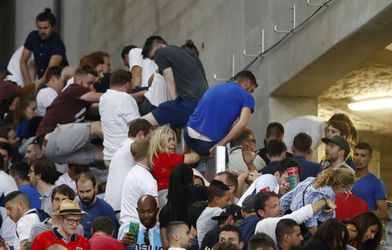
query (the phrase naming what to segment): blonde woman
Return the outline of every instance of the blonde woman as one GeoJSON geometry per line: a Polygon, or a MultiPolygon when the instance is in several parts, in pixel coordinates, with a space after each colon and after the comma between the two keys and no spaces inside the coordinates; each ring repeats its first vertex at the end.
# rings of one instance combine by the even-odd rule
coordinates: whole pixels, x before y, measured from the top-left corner
{"type": "MultiPolygon", "coordinates": [[[[281,197],[280,201],[281,207],[284,213],[289,210],[295,211],[305,206],[321,199],[330,199],[335,201],[335,195],[339,194],[350,193],[350,191],[355,179],[353,172],[346,168],[339,168],[327,169],[322,172],[316,177],[309,177],[299,184],[292,190],[281,197]]],[[[325,213],[324,211],[320,211],[312,218],[304,222],[305,225],[313,235],[318,227],[318,222],[322,222],[335,217],[335,212],[331,213],[325,213]]]]}
{"type": "Polygon", "coordinates": [[[153,170],[153,175],[157,181],[159,198],[158,199],[159,206],[162,207],[166,204],[167,198],[167,192],[170,174],[171,174],[174,167],[179,164],[192,164],[198,162],[200,158],[198,154],[193,152],[186,154],[180,153],[176,153],[177,144],[175,132],[167,126],[161,126],[153,132],[150,142],[150,147],[149,149],[151,166],[153,170]]]}

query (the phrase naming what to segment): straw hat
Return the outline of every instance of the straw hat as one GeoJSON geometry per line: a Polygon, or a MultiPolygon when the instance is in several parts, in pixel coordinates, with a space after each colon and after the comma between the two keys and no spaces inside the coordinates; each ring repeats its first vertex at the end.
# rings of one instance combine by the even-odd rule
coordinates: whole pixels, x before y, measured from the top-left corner
{"type": "Polygon", "coordinates": [[[68,200],[70,199],[67,199],[63,200],[58,211],[56,211],[51,215],[61,215],[59,216],[66,215],[83,215],[87,214],[87,213],[81,210],[80,207],[76,201],[68,200]]]}

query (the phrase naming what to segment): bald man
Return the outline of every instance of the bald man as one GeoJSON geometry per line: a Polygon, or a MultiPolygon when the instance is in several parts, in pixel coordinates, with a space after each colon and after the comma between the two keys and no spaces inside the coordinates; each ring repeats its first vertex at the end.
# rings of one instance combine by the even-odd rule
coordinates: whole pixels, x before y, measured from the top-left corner
{"type": "Polygon", "coordinates": [[[13,246],[15,250],[21,249],[25,249],[32,227],[40,222],[40,219],[35,209],[30,209],[29,199],[23,192],[19,191],[15,191],[8,194],[5,198],[5,207],[8,215],[16,224],[16,235],[13,246]]]}
{"type": "Polygon", "coordinates": [[[138,199],[137,206],[137,210],[139,219],[141,223],[139,225],[139,229],[137,237],[129,232],[129,228],[131,223],[139,223],[135,221],[132,221],[124,224],[120,227],[118,235],[118,239],[122,241],[125,245],[137,245],[135,249],[161,249],[162,247],[160,231],[159,225],[157,222],[157,215],[159,211],[159,208],[155,197],[150,195],[143,195],[138,199]],[[137,239],[137,241],[134,240],[137,239]]]}
{"type": "Polygon", "coordinates": [[[185,250],[191,247],[193,236],[190,231],[189,227],[185,222],[181,221],[173,221],[169,223],[167,231],[167,237],[169,241],[169,249],[167,250],[185,250]]]}

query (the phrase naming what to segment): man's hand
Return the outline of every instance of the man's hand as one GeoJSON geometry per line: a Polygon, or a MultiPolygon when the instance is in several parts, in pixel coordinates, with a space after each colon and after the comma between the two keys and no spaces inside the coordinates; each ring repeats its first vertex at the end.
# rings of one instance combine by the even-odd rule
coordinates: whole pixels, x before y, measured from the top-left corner
{"type": "Polygon", "coordinates": [[[257,155],[257,152],[254,152],[251,150],[249,145],[244,145],[241,149],[243,159],[246,164],[247,165],[248,165],[252,164],[255,159],[257,155]]]}
{"type": "Polygon", "coordinates": [[[136,242],[136,240],[134,236],[129,232],[127,232],[123,237],[121,240],[122,243],[128,245],[134,245],[136,242]]]}
{"type": "Polygon", "coordinates": [[[262,175],[256,171],[252,170],[254,171],[249,171],[248,178],[246,179],[250,182],[253,182],[260,176],[262,175]]]}

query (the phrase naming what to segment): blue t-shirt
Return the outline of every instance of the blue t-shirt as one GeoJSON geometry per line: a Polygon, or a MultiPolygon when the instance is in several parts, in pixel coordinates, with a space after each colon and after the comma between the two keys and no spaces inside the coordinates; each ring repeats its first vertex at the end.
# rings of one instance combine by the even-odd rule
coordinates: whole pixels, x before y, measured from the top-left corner
{"type": "MultiPolygon", "coordinates": [[[[126,249],[130,249],[141,250],[145,249],[152,250],[161,250],[163,249],[161,241],[160,230],[159,224],[156,224],[152,229],[151,227],[148,231],[148,235],[150,244],[148,245],[146,244],[144,240],[146,227],[141,223],[139,225],[139,230],[136,242],[136,246],[135,247],[127,246],[126,249]]],[[[129,231],[130,222],[129,222],[122,225],[119,230],[117,239],[120,240],[124,237],[125,233],[129,231]]]]}
{"type": "Polygon", "coordinates": [[[385,200],[387,196],[385,187],[382,181],[374,175],[373,174],[369,172],[368,175],[367,175],[360,179],[355,182],[352,189],[352,193],[366,201],[370,210],[375,211],[377,208],[377,204],[375,203],[379,200],[385,200]]]}
{"type": "Polygon", "coordinates": [[[253,96],[238,84],[233,82],[229,82],[224,84],[219,84],[207,90],[198,104],[194,112],[190,117],[187,125],[192,128],[208,137],[212,140],[216,142],[220,141],[228,133],[234,122],[240,115],[242,108],[250,108],[253,113],[255,102],[253,96]]]}
{"type": "Polygon", "coordinates": [[[27,195],[28,199],[29,197],[30,207],[33,208],[40,209],[41,207],[41,196],[39,192],[33,187],[30,185],[26,185],[22,186],[19,186],[19,190],[27,195]]]}
{"type": "MultiPolygon", "coordinates": [[[[80,202],[79,201],[80,208],[84,211],[88,213],[81,218],[81,223],[84,229],[84,236],[88,239],[92,237],[92,233],[91,230],[92,224],[95,218],[99,216],[105,216],[110,218],[115,226],[116,230],[118,227],[118,225],[115,213],[113,209],[108,203],[103,200],[99,198],[97,198],[95,203],[90,206],[91,207],[86,207],[80,202]]],[[[117,230],[114,231],[117,232],[117,230]]]]}
{"type": "Polygon", "coordinates": [[[54,32],[48,39],[42,40],[37,30],[30,32],[23,46],[34,54],[34,58],[37,68],[37,74],[39,78],[41,78],[49,64],[51,56],[55,55],[59,55],[63,57],[61,64],[59,66],[65,67],[69,64],[66,57],[66,53],[65,46],[60,36],[57,32],[54,32]]]}

